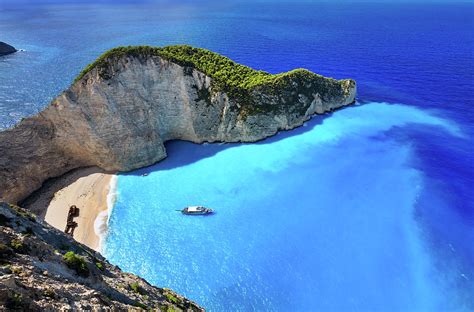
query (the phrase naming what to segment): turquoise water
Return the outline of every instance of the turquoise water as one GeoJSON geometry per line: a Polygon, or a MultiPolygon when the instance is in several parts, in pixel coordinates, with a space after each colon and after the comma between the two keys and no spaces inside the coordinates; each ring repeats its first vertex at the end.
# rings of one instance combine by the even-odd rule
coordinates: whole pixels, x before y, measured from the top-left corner
{"type": "MultiPolygon", "coordinates": [[[[310,309],[339,311],[344,310],[437,311],[449,309],[467,310],[472,301],[468,296],[473,287],[462,266],[437,262],[426,238],[428,229],[417,215],[427,208],[419,200],[429,191],[432,201],[442,201],[426,185],[425,173],[413,168],[414,150],[401,134],[421,127],[453,138],[464,136],[457,125],[436,115],[409,106],[369,103],[339,111],[328,117],[317,117],[298,130],[283,133],[257,144],[197,145],[184,142],[168,143],[169,157],[155,166],[119,176],[117,201],[110,219],[110,228],[105,251],[107,258],[129,271],[145,276],[154,284],[169,287],[195,300],[211,311],[238,310],[285,310],[302,311],[310,309]],[[217,214],[205,217],[188,217],[174,211],[189,205],[203,205],[216,208],[217,214]]],[[[457,256],[453,249],[444,256],[457,256]]]]}
{"type": "Polygon", "coordinates": [[[26,0],[0,0],[0,39],[26,51],[0,58],[0,129],[10,127],[24,117],[39,111],[70,84],[81,69],[107,49],[120,45],[154,45],[189,44],[213,50],[249,66],[275,73],[302,67],[333,78],[354,78],[358,84],[358,101],[365,104],[311,120],[306,126],[253,145],[195,145],[178,141],[168,143],[169,158],[154,167],[119,176],[117,204],[111,215],[106,252],[111,263],[141,275],[157,286],[173,288],[213,311],[291,310],[356,311],[474,311],[474,98],[474,4],[470,3],[387,0],[383,3],[345,3],[333,1],[158,1],[26,0]],[[173,210],[198,203],[216,208],[217,214],[208,218],[186,218],[173,210]]]}

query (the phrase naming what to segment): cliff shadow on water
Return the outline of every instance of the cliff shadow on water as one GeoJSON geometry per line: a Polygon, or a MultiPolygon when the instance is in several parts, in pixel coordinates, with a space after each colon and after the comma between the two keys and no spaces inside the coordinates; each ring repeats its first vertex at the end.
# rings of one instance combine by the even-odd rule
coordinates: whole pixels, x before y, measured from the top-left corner
{"type": "Polygon", "coordinates": [[[302,126],[289,130],[279,132],[273,136],[253,143],[207,143],[199,144],[191,142],[178,140],[166,141],[165,146],[167,153],[167,157],[155,164],[132,171],[119,173],[125,175],[142,176],[154,172],[162,170],[169,170],[189,165],[201,160],[212,157],[220,152],[230,148],[238,147],[245,144],[260,145],[271,144],[293,136],[297,136],[312,130],[317,126],[323,123],[325,119],[331,117],[334,112],[329,112],[323,115],[315,115],[302,126]]]}

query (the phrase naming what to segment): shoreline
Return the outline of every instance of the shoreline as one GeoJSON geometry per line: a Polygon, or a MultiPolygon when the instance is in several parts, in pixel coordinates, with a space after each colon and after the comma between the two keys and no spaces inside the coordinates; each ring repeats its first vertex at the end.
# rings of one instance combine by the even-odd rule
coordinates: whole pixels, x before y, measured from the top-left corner
{"type": "Polygon", "coordinates": [[[27,199],[27,208],[34,212],[47,223],[61,231],[64,232],[66,225],[70,206],[74,205],[79,208],[79,215],[73,218],[77,225],[74,230],[73,238],[77,241],[96,251],[101,252],[105,237],[107,233],[107,226],[111,210],[113,206],[116,196],[117,176],[113,173],[106,172],[94,167],[82,168],[55,179],[37,191],[34,197],[27,199]]]}
{"type": "Polygon", "coordinates": [[[106,192],[106,209],[97,213],[96,217],[94,219],[94,231],[95,235],[99,237],[99,241],[97,249],[93,249],[101,253],[103,252],[104,243],[108,230],[109,219],[117,197],[117,187],[118,179],[117,175],[110,175],[109,180],[108,186],[106,192]]]}

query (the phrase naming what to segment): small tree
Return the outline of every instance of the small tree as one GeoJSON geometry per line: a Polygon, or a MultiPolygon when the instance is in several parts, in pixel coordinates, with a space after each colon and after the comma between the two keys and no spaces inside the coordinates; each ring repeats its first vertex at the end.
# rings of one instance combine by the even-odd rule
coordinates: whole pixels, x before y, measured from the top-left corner
{"type": "Polygon", "coordinates": [[[81,276],[86,277],[89,275],[89,270],[85,261],[84,257],[77,255],[72,251],[68,251],[63,257],[63,260],[69,268],[75,270],[77,274],[81,276]]]}

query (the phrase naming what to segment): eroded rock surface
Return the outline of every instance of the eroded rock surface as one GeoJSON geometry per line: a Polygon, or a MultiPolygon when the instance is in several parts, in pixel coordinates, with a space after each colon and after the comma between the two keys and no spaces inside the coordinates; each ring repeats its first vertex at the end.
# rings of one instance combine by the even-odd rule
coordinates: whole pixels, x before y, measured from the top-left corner
{"type": "Polygon", "coordinates": [[[295,77],[281,89],[254,88],[244,100],[215,88],[212,78],[195,68],[181,65],[156,55],[124,55],[109,64],[106,68],[93,68],[37,115],[25,119],[13,128],[0,133],[0,199],[15,203],[23,199],[49,178],[58,176],[74,168],[86,166],[98,166],[109,171],[128,171],[155,163],[166,157],[164,142],[177,139],[195,142],[253,142],[273,135],[280,130],[287,130],[301,125],[314,114],[320,114],[354,103],[356,89],[354,80],[336,80],[315,75],[310,77],[295,77]]]}
{"type": "Polygon", "coordinates": [[[199,306],[168,289],[163,289],[152,286],[142,279],[132,274],[122,272],[119,268],[110,264],[99,254],[44,223],[39,222],[29,211],[4,203],[0,203],[0,311],[135,311],[139,310],[168,311],[204,311],[199,306]],[[80,259],[76,262],[66,261],[68,255],[73,255],[72,260],[80,259]]]}

